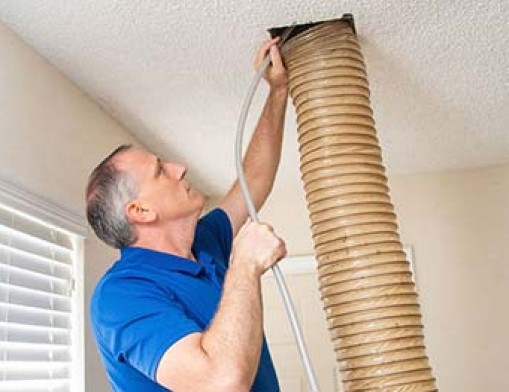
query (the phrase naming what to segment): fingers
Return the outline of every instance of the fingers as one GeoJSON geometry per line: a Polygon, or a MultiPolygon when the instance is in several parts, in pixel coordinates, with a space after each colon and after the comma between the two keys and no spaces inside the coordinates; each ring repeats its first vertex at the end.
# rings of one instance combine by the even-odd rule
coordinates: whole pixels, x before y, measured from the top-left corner
{"type": "MultiPolygon", "coordinates": [[[[255,65],[255,69],[259,69],[264,60],[266,55],[269,50],[276,45],[280,38],[276,37],[267,41],[262,45],[257,54],[254,65],[255,65]]],[[[272,57],[272,52],[271,54],[271,59],[272,57]]]]}
{"type": "Polygon", "coordinates": [[[264,223],[260,223],[247,220],[245,224],[240,230],[233,243],[231,264],[235,263],[239,265],[249,266],[250,270],[253,266],[256,272],[261,275],[280,260],[287,255],[286,244],[279,236],[275,234],[274,229],[271,225],[264,223]]]}
{"type": "Polygon", "coordinates": [[[284,240],[276,234],[274,229],[271,225],[264,223],[260,223],[260,227],[269,232],[273,239],[274,243],[273,264],[285,257],[287,253],[286,244],[284,240]]]}
{"type": "Polygon", "coordinates": [[[274,233],[274,228],[270,225],[266,223],[261,223],[261,227],[262,226],[267,229],[270,233],[274,233]]]}
{"type": "Polygon", "coordinates": [[[280,89],[288,89],[288,77],[286,68],[279,48],[277,44],[280,40],[280,36],[267,41],[262,45],[257,54],[254,65],[256,70],[258,71],[264,62],[266,55],[270,55],[271,63],[265,71],[264,78],[268,83],[271,88],[280,89]]]}
{"type": "Polygon", "coordinates": [[[280,51],[277,45],[274,45],[270,47],[270,53],[272,64],[275,70],[282,71],[285,69],[284,66],[280,51]]]}
{"type": "Polygon", "coordinates": [[[246,220],[241,228],[241,230],[244,229],[253,223],[254,223],[250,216],[249,215],[246,219],[246,220]]]}
{"type": "Polygon", "coordinates": [[[279,238],[281,237],[276,236],[279,242],[279,245],[277,249],[275,254],[276,258],[276,262],[281,260],[282,259],[287,255],[287,251],[286,244],[283,239],[279,238]]]}
{"type": "Polygon", "coordinates": [[[261,228],[265,228],[267,230],[272,233],[274,233],[274,229],[270,224],[262,222],[257,222],[253,221],[249,216],[246,220],[246,221],[242,227],[240,228],[239,233],[243,231],[247,230],[248,227],[252,226],[256,226],[261,228]]]}

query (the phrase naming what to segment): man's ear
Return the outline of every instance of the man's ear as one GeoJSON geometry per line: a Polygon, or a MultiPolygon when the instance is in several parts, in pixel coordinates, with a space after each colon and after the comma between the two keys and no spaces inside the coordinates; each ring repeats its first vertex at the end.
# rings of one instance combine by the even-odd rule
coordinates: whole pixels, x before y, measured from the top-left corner
{"type": "Polygon", "coordinates": [[[128,219],[132,223],[137,223],[141,224],[153,222],[157,216],[155,212],[149,204],[137,199],[131,201],[126,205],[125,209],[125,213],[128,219]]]}

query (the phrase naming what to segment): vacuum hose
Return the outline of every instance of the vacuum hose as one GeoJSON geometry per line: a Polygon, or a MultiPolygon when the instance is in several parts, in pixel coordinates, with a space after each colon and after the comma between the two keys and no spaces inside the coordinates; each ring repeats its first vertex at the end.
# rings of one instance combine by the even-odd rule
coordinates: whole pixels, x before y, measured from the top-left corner
{"type": "Polygon", "coordinates": [[[414,282],[397,230],[396,218],[390,196],[371,110],[367,77],[362,54],[354,32],[349,24],[340,20],[317,25],[289,40],[283,49],[283,57],[289,73],[290,93],[297,112],[302,178],[304,183],[317,259],[321,294],[331,336],[346,391],[417,392],[438,391],[425,350],[422,321],[414,282]]]}
{"type": "MultiPolygon", "coordinates": [[[[259,222],[255,206],[252,200],[245,177],[242,164],[242,140],[249,109],[258,85],[266,70],[270,62],[270,56],[266,56],[263,62],[254,77],[244,101],[238,123],[235,147],[235,165],[239,182],[248,210],[251,219],[255,222],[259,222]]],[[[298,321],[294,307],[281,271],[277,264],[271,267],[284,304],[303,364],[307,379],[310,392],[319,392],[319,390],[317,382],[298,321]]],[[[280,41],[280,46],[285,42],[285,36],[280,41]]],[[[287,31],[286,36],[291,32],[292,26],[287,31]]]]}

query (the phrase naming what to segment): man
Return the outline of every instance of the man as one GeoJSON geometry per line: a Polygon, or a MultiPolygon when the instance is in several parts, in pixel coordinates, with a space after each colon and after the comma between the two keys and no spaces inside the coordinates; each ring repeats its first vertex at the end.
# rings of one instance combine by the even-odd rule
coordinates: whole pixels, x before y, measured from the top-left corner
{"type": "MultiPolygon", "coordinates": [[[[274,234],[270,226],[247,221],[248,213],[237,181],[216,208],[199,220],[205,200],[185,179],[186,167],[175,162],[165,162],[150,153],[128,146],[121,146],[111,154],[92,172],[87,189],[87,217],[97,236],[112,246],[120,249],[121,257],[97,284],[91,303],[91,319],[95,338],[114,391],[171,391],[279,392],[278,382],[263,334],[260,278],[262,274],[286,254],[284,242],[274,234]]],[[[259,209],[270,193],[280,158],[283,128],[288,91],[287,76],[275,39],[267,42],[258,53],[254,66],[260,66],[266,53],[270,52],[272,63],[265,76],[270,88],[269,95],[244,159],[244,169],[255,205],[259,209]]]]}

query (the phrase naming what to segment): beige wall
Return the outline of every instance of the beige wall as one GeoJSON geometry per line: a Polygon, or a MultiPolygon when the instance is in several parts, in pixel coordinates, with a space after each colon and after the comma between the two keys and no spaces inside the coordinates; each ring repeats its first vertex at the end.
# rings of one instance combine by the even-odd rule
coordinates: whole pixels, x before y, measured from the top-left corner
{"type": "MultiPolygon", "coordinates": [[[[118,144],[135,141],[129,133],[100,109],[97,104],[79,90],[5,26],[0,24],[0,52],[2,56],[0,71],[0,178],[12,182],[29,191],[60,205],[77,214],[83,215],[84,208],[83,195],[87,175],[96,163],[108,152],[118,144]]],[[[85,295],[88,320],[88,299],[96,280],[115,256],[90,235],[85,248],[85,295]]],[[[108,391],[107,383],[92,342],[87,322],[86,327],[86,391],[108,391]]]]}
{"type": "Polygon", "coordinates": [[[506,335],[509,325],[509,315],[504,304],[509,295],[509,268],[506,245],[509,235],[509,165],[497,167],[432,175],[402,176],[393,180],[394,200],[400,219],[403,241],[413,245],[416,267],[417,282],[427,329],[427,341],[441,388],[445,391],[509,391],[509,381],[504,374],[509,364],[507,357],[509,342],[506,335]]]}
{"type": "MultiPolygon", "coordinates": [[[[469,392],[488,391],[509,391],[509,381],[504,372],[509,367],[509,340],[506,335],[509,328],[509,315],[506,304],[509,293],[509,266],[505,241],[509,241],[509,165],[472,170],[414,175],[401,175],[390,178],[393,200],[398,215],[403,242],[412,246],[429,353],[441,390],[469,392]]],[[[261,217],[273,223],[286,240],[291,254],[309,254],[312,250],[303,191],[291,192],[277,188],[261,217]],[[289,199],[288,194],[301,195],[295,200],[289,199]]]]}

